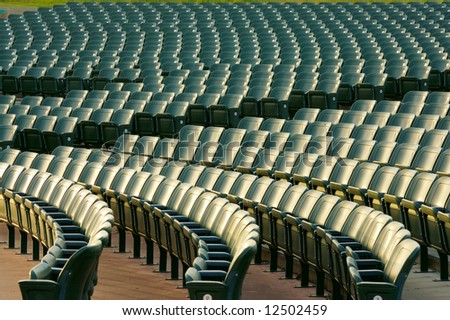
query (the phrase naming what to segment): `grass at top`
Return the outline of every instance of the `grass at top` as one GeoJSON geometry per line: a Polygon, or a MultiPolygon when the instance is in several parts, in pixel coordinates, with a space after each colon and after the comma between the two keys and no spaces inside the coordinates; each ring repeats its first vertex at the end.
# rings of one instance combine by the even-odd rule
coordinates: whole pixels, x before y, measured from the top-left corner
{"type": "MultiPolygon", "coordinates": [[[[58,4],[63,4],[69,1],[65,0],[4,0],[0,0],[0,8],[9,7],[49,7],[58,4]]],[[[167,1],[149,0],[130,0],[126,1],[122,0],[96,0],[96,2],[183,2],[248,2],[254,2],[247,0],[171,0],[167,1]]],[[[258,0],[258,2],[342,2],[342,0],[338,1],[334,0],[308,0],[300,1],[266,0],[258,0]]],[[[407,1],[399,0],[381,0],[383,2],[428,2],[424,0],[405,0],[407,1]]],[[[348,0],[345,2],[356,2],[361,0],[348,0]]],[[[78,0],[77,2],[82,2],[91,1],[93,0],[78,0]]],[[[442,1],[435,0],[429,2],[440,2],[442,1]]],[[[365,2],[375,2],[370,0],[365,0],[365,2]]],[[[379,2],[380,0],[375,0],[379,2]]]]}

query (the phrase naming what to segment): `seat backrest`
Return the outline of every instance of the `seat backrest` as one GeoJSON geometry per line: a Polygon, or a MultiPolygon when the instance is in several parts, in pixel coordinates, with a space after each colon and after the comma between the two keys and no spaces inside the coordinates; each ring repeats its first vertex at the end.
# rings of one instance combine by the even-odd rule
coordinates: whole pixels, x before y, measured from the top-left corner
{"type": "Polygon", "coordinates": [[[112,109],[97,109],[99,110],[95,110],[92,115],[90,120],[96,123],[96,124],[100,124],[101,122],[105,122],[110,120],[114,112],[114,110],[112,109]]]}
{"type": "Polygon", "coordinates": [[[377,141],[397,141],[397,139],[402,129],[401,127],[397,126],[390,126],[386,125],[379,128],[376,133],[374,139],[377,141]]]}
{"type": "Polygon", "coordinates": [[[88,290],[90,290],[91,282],[94,278],[102,248],[102,242],[99,240],[76,251],[66,263],[58,278],[58,282],[60,285],[59,299],[86,299],[88,296],[88,290]]]}
{"type": "Polygon", "coordinates": [[[230,128],[224,131],[219,141],[219,143],[223,146],[225,146],[231,143],[236,143],[240,145],[243,139],[246,134],[246,129],[230,128]]]}
{"type": "Polygon", "coordinates": [[[74,131],[77,123],[78,119],[74,117],[61,117],[63,118],[59,118],[53,131],[59,134],[66,133],[70,133],[74,131]]]}
{"type": "Polygon", "coordinates": [[[420,251],[420,247],[418,243],[410,239],[405,239],[398,244],[393,251],[391,255],[385,265],[384,272],[384,277],[387,282],[394,284],[397,288],[397,299],[400,299],[403,287],[406,280],[411,270],[414,263],[418,256],[420,251]]]}
{"type": "Polygon", "coordinates": [[[35,123],[33,124],[33,128],[37,129],[40,131],[52,131],[57,121],[57,117],[55,116],[42,116],[37,118],[35,123]]]}
{"type": "Polygon", "coordinates": [[[236,181],[242,174],[238,172],[230,171],[224,171],[219,177],[215,183],[212,189],[213,190],[221,193],[226,194],[230,193],[233,186],[236,181]]]}
{"type": "Polygon", "coordinates": [[[335,206],[341,202],[341,199],[332,195],[326,194],[317,200],[313,208],[309,213],[307,219],[311,221],[320,225],[323,225],[332,211],[335,206]]]}
{"type": "Polygon", "coordinates": [[[411,166],[413,168],[424,170],[432,170],[436,161],[443,150],[440,147],[424,146],[420,148],[419,148],[417,152],[416,152],[413,160],[411,166]]]}
{"type": "Polygon", "coordinates": [[[417,144],[411,144],[403,143],[401,144],[397,144],[393,151],[388,163],[391,165],[406,167],[410,166],[416,153],[420,146],[417,144]]]}
{"type": "Polygon", "coordinates": [[[309,177],[324,180],[328,181],[333,171],[339,160],[339,158],[330,156],[322,155],[324,156],[319,156],[317,160],[314,164],[314,166],[309,177]]]}
{"type": "Polygon", "coordinates": [[[329,122],[325,122],[315,121],[317,122],[309,123],[305,131],[305,134],[310,134],[313,138],[315,137],[322,136],[326,136],[330,129],[332,125],[333,124],[329,122]]]}
{"type": "Polygon", "coordinates": [[[309,122],[310,123],[314,122],[316,119],[320,111],[320,109],[316,108],[302,108],[295,112],[294,119],[297,120],[304,120],[309,122]]]}
{"type": "Polygon", "coordinates": [[[320,198],[325,195],[321,192],[316,190],[309,190],[305,192],[304,192],[298,201],[295,205],[293,209],[290,213],[294,216],[308,219],[313,209],[320,199],[320,198]]]}
{"type": "Polygon", "coordinates": [[[286,121],[285,119],[278,119],[271,118],[267,119],[262,122],[260,127],[259,130],[262,130],[272,132],[277,132],[281,131],[286,121]]]}
{"type": "Polygon", "coordinates": [[[353,214],[354,209],[358,207],[357,203],[350,201],[345,200],[337,203],[332,210],[328,216],[323,216],[322,218],[316,219],[318,225],[320,223],[321,219],[325,219],[325,221],[322,225],[327,229],[334,230],[340,232],[350,215],[353,214]]]}
{"type": "Polygon", "coordinates": [[[437,129],[433,129],[426,132],[425,133],[420,141],[420,145],[423,147],[425,146],[440,147],[443,145],[448,135],[448,130],[437,129]]]}
{"type": "Polygon", "coordinates": [[[409,185],[405,194],[405,199],[413,201],[424,201],[433,184],[438,178],[438,174],[422,172],[414,176],[409,185]]]}
{"type": "Polygon", "coordinates": [[[199,138],[204,128],[203,126],[193,125],[186,125],[181,128],[181,129],[178,135],[178,139],[181,141],[197,141],[199,138]]]}
{"type": "Polygon", "coordinates": [[[128,184],[133,177],[133,176],[138,173],[133,169],[129,168],[121,168],[116,174],[109,187],[109,189],[111,189],[117,192],[124,192],[128,184]]]}
{"type": "Polygon", "coordinates": [[[341,123],[354,123],[355,125],[359,125],[363,123],[367,115],[367,112],[363,111],[360,111],[350,110],[346,112],[345,112],[340,120],[341,123]]]}
{"type": "Polygon", "coordinates": [[[240,120],[237,126],[237,128],[244,129],[248,131],[252,131],[257,130],[259,129],[264,119],[260,117],[254,117],[246,116],[240,120]]]}
{"type": "Polygon", "coordinates": [[[249,190],[251,186],[257,178],[257,176],[248,174],[241,174],[243,175],[239,176],[233,184],[229,192],[230,195],[236,196],[242,198],[244,198],[249,190]]]}
{"type": "Polygon", "coordinates": [[[207,190],[212,190],[214,186],[220,177],[224,172],[222,169],[214,168],[206,168],[201,174],[196,183],[196,186],[203,188],[207,190]]]}
{"type": "Polygon", "coordinates": [[[218,142],[220,139],[225,129],[221,127],[214,127],[210,126],[203,129],[198,139],[202,144],[208,142],[218,142]]]}
{"type": "Polygon", "coordinates": [[[450,193],[450,177],[443,176],[434,181],[425,198],[425,204],[432,207],[443,208],[445,207],[446,202],[449,197],[450,193]]]}
{"type": "Polygon", "coordinates": [[[286,124],[283,126],[282,132],[286,132],[292,134],[290,135],[298,134],[303,134],[308,124],[308,122],[304,120],[288,120],[284,123],[286,124]]]}
{"type": "Polygon", "coordinates": [[[120,110],[115,110],[112,116],[110,121],[118,125],[125,125],[130,124],[132,118],[134,114],[134,112],[133,110],[123,109],[118,109],[120,110]]]}
{"type": "Polygon", "coordinates": [[[27,169],[23,171],[22,171],[15,181],[13,190],[16,192],[21,192],[26,193],[28,188],[28,187],[33,179],[39,172],[38,170],[34,169],[27,169]]]}
{"type": "Polygon", "coordinates": [[[168,114],[174,117],[177,116],[184,116],[188,107],[189,103],[188,102],[180,101],[175,101],[168,104],[164,112],[166,114],[168,114]]]}
{"type": "Polygon", "coordinates": [[[14,125],[16,125],[18,130],[20,131],[26,128],[30,128],[33,127],[33,126],[36,121],[37,117],[34,115],[20,115],[16,117],[14,121],[14,125]]]}
{"type": "Polygon", "coordinates": [[[79,177],[78,176],[78,181],[83,183],[87,185],[93,185],[95,182],[98,176],[103,168],[103,164],[96,162],[88,162],[83,169],[79,177]]]}
{"type": "Polygon", "coordinates": [[[442,151],[435,163],[433,170],[433,172],[442,173],[446,174],[450,173],[450,149],[445,149],[447,150],[442,151]]]}
{"type": "Polygon", "coordinates": [[[415,116],[414,114],[406,113],[398,113],[393,115],[389,118],[388,125],[399,126],[403,128],[407,128],[411,126],[413,121],[414,121],[415,116]]]}
{"type": "Polygon", "coordinates": [[[353,172],[358,165],[359,163],[358,161],[350,159],[339,159],[333,169],[329,178],[329,181],[346,185],[348,184],[353,172]]]}
{"type": "Polygon", "coordinates": [[[101,170],[96,180],[95,181],[94,185],[101,187],[105,189],[110,187],[111,183],[120,169],[120,167],[116,166],[104,166],[101,170]]]}
{"type": "Polygon", "coordinates": [[[339,122],[344,112],[343,110],[326,109],[321,111],[317,118],[317,121],[328,122],[335,124],[339,122]]]}
{"type": "Polygon", "coordinates": [[[49,77],[53,78],[60,79],[64,78],[65,75],[67,70],[65,67],[53,67],[48,69],[45,75],[45,77],[49,77]]]}

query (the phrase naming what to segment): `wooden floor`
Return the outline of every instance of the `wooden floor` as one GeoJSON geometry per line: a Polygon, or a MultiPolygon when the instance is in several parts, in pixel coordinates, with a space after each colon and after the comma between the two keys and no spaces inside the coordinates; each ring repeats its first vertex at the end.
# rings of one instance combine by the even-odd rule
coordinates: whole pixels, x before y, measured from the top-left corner
{"type": "MultiPolygon", "coordinates": [[[[114,245],[117,241],[117,235],[114,228],[113,237],[113,247],[104,249],[99,266],[99,282],[95,289],[93,300],[178,300],[189,299],[187,289],[181,288],[182,280],[168,280],[170,273],[158,273],[159,265],[145,265],[146,258],[136,259],[131,259],[131,238],[127,237],[127,253],[117,253],[114,245]]],[[[267,265],[251,265],[245,280],[242,299],[262,300],[279,299],[293,300],[314,299],[308,296],[314,294],[315,288],[307,288],[299,289],[295,287],[300,283],[296,280],[279,280],[283,273],[279,272],[274,273],[266,272],[267,265]]],[[[4,224],[0,224],[0,253],[0,282],[1,286],[0,295],[0,300],[11,299],[15,300],[22,299],[17,281],[28,277],[28,272],[39,261],[30,261],[31,254],[21,255],[19,248],[7,249],[7,230],[4,224]]],[[[155,262],[159,261],[157,248],[155,254],[155,262]]],[[[16,231],[16,246],[20,243],[16,231]]],[[[145,246],[142,242],[142,256],[145,251],[145,246]]],[[[170,268],[170,258],[167,266],[170,268]]],[[[30,242],[28,248],[32,248],[30,242]]]]}
{"type": "MultiPolygon", "coordinates": [[[[99,266],[99,282],[95,289],[93,300],[189,300],[187,290],[179,287],[183,284],[181,280],[167,280],[171,273],[154,272],[159,269],[159,265],[144,265],[145,258],[135,259],[130,258],[132,252],[117,253],[114,245],[117,240],[117,233],[113,232],[113,247],[104,249],[99,266]]],[[[253,300],[289,300],[326,299],[314,297],[315,288],[298,288],[299,280],[280,280],[284,272],[266,272],[268,267],[265,263],[261,265],[251,265],[244,283],[242,299],[253,300]]],[[[0,282],[1,286],[0,295],[0,300],[20,300],[21,296],[17,281],[28,277],[29,270],[39,262],[30,260],[31,254],[19,254],[19,248],[7,249],[6,241],[7,237],[7,231],[4,224],[0,224],[0,266],[0,282]]],[[[438,274],[434,272],[425,273],[418,273],[412,272],[405,287],[403,297],[405,299],[450,299],[450,282],[436,282],[432,280],[438,278],[438,274]]],[[[127,240],[127,251],[131,249],[131,238],[127,240]]],[[[20,243],[16,234],[16,244],[20,243]]],[[[143,245],[141,250],[143,255],[145,246],[143,245]]],[[[159,261],[157,256],[154,261],[159,261]]]]}

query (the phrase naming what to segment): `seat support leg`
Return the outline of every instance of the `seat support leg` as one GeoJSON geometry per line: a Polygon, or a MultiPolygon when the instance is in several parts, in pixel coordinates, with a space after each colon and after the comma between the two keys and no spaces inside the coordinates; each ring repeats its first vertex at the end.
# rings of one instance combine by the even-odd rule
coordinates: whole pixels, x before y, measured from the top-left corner
{"type": "Polygon", "coordinates": [[[154,244],[151,240],[145,239],[146,245],[146,264],[149,265],[153,265],[154,263],[154,244]]]}
{"type": "Polygon", "coordinates": [[[325,280],[325,276],[324,272],[317,270],[316,271],[316,275],[317,279],[316,286],[316,296],[319,297],[323,297],[324,295],[325,280]]]}
{"type": "Polygon", "coordinates": [[[15,247],[15,230],[13,226],[9,225],[7,225],[8,233],[8,248],[10,249],[14,249],[15,247]]]}
{"type": "Polygon", "coordinates": [[[171,277],[166,280],[179,280],[178,262],[178,258],[173,255],[170,255],[171,261],[171,277]]]}
{"type": "Polygon", "coordinates": [[[339,283],[339,282],[334,279],[332,279],[332,299],[335,300],[342,300],[341,287],[339,283]]]}
{"type": "Polygon", "coordinates": [[[309,285],[309,265],[306,263],[301,263],[301,287],[308,287],[309,285]]]}
{"type": "Polygon", "coordinates": [[[40,248],[39,246],[40,244],[38,240],[34,238],[32,238],[32,244],[33,248],[32,251],[32,257],[33,261],[35,261],[39,260],[39,256],[40,248]]]}
{"type": "Polygon", "coordinates": [[[285,278],[288,279],[293,279],[293,257],[289,255],[285,254],[285,278]]]}
{"type": "Polygon", "coordinates": [[[117,252],[121,253],[125,252],[126,244],[126,239],[125,230],[121,228],[118,228],[119,240],[119,251],[117,252]]]}
{"type": "Polygon", "coordinates": [[[28,241],[27,237],[27,233],[23,231],[20,231],[20,243],[21,241],[20,252],[22,254],[27,254],[27,248],[28,250],[27,241],[28,241]]]}
{"type": "Polygon", "coordinates": [[[141,245],[140,236],[138,235],[134,235],[133,233],[133,258],[138,259],[140,258],[141,245]]]}
{"type": "Polygon", "coordinates": [[[186,288],[186,280],[185,275],[189,267],[189,266],[184,263],[182,263],[182,270],[183,274],[182,279],[182,286],[178,287],[181,288],[186,288]]]}
{"type": "Polygon", "coordinates": [[[427,246],[423,245],[420,245],[420,272],[428,272],[428,250],[427,246]]]}
{"type": "Polygon", "coordinates": [[[274,272],[278,271],[277,267],[278,261],[278,251],[275,249],[277,248],[270,248],[270,272],[274,272]]]}
{"type": "Polygon", "coordinates": [[[449,265],[448,260],[448,256],[446,253],[440,252],[438,251],[439,256],[440,260],[440,281],[449,281],[448,276],[449,276],[448,269],[449,265]]]}
{"type": "Polygon", "coordinates": [[[255,264],[259,265],[260,264],[262,263],[262,249],[261,244],[258,243],[257,248],[257,249],[254,260],[255,264]]]}
{"type": "Polygon", "coordinates": [[[167,253],[164,249],[160,248],[160,259],[159,266],[160,264],[159,271],[160,272],[167,272],[167,253]]]}

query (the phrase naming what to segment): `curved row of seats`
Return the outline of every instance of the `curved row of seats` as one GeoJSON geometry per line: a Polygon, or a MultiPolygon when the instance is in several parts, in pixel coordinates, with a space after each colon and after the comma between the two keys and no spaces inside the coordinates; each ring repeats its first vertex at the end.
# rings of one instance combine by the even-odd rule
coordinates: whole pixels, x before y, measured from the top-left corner
{"type": "MultiPolygon", "coordinates": [[[[109,181],[115,180],[115,184],[113,181],[110,186],[111,190],[115,190],[116,192],[108,191],[102,191],[102,188],[96,187],[92,189],[103,194],[107,198],[110,205],[119,200],[110,201],[117,198],[117,188],[121,190],[126,194],[126,192],[133,192],[134,189],[136,193],[140,190],[140,186],[144,184],[149,187],[153,184],[152,188],[155,188],[153,178],[151,177],[159,177],[157,176],[152,176],[148,173],[143,173],[137,174],[136,171],[129,169],[124,169],[118,172],[119,168],[113,169],[112,166],[109,170],[103,169],[104,171],[109,173],[110,176],[109,181]],[[149,180],[153,182],[145,183],[142,178],[150,176],[149,180]],[[136,183],[136,181],[140,181],[140,183],[136,183]],[[133,181],[133,183],[130,182],[133,181]],[[113,178],[114,175],[114,180],[113,178]]],[[[261,198],[267,188],[269,182],[270,185],[270,182],[274,183],[272,179],[262,178],[257,180],[256,176],[246,175],[241,175],[241,181],[244,177],[248,180],[251,176],[252,178],[248,181],[259,181],[259,184],[255,183],[255,185],[253,188],[247,184],[242,188],[240,189],[242,194],[239,194],[238,198],[230,191],[231,195],[231,199],[236,199],[245,198],[247,190],[254,190],[252,191],[258,190],[257,184],[261,189],[261,185],[264,186],[263,189],[259,190],[261,198]]],[[[137,232],[134,228],[136,225],[136,221],[139,221],[139,219],[135,217],[133,218],[125,214],[126,215],[117,214],[117,210],[116,206],[111,206],[116,209],[116,216],[116,224],[121,227],[133,230],[135,234],[141,234],[145,233],[145,237],[150,237],[150,235],[146,233],[148,228],[142,228],[143,230],[137,232]],[[119,222],[122,218],[123,222],[119,222]],[[134,223],[131,221],[135,221],[134,223]]],[[[176,176],[184,181],[188,181],[192,183],[195,180],[192,175],[193,171],[185,168],[186,171],[184,175],[176,176]]],[[[207,177],[207,173],[201,180],[201,175],[197,172],[197,177],[200,185],[203,181],[203,184],[209,181],[209,184],[211,184],[211,181],[216,181],[216,179],[212,179],[211,176],[207,177]]],[[[263,242],[265,240],[267,243],[267,238],[271,238],[273,236],[265,237],[264,229],[266,233],[270,228],[268,228],[266,223],[266,228],[262,228],[263,232],[262,233],[263,242]]],[[[272,199],[275,197],[271,194],[268,194],[267,199],[265,196],[261,199],[261,203],[263,203],[268,199],[272,199]]],[[[388,173],[388,169],[391,167],[385,167],[384,170],[380,170],[378,173],[379,176],[383,176],[383,172],[388,173]]],[[[239,175],[239,173],[233,172],[229,172],[229,174],[223,174],[225,180],[225,176],[235,175],[239,175]]],[[[236,188],[242,187],[242,183],[236,183],[235,193],[239,193],[236,188]]],[[[397,179],[401,179],[403,175],[399,173],[397,179]]],[[[130,195],[125,196],[121,197],[123,199],[130,198],[130,195]]],[[[155,233],[151,236],[154,242],[155,240],[155,233]]],[[[209,170],[209,175],[214,170],[211,168],[209,170]]],[[[219,175],[217,182],[222,180],[219,175]]],[[[392,178],[393,173],[391,172],[389,178],[392,178]]],[[[142,188],[141,192],[146,190],[146,188],[142,188]]],[[[103,186],[103,190],[105,190],[106,186],[107,185],[103,186]]],[[[101,164],[99,167],[97,173],[101,168],[101,164]]],[[[89,176],[92,176],[92,172],[91,170],[89,176]]],[[[390,174],[386,174],[384,176],[385,178],[390,174]]],[[[286,185],[291,185],[288,183],[282,183],[286,185]]],[[[377,193],[383,190],[376,190],[377,193]]],[[[358,201],[363,204],[364,204],[364,201],[358,201]]],[[[247,210],[252,209],[246,206],[247,210]]],[[[117,208],[122,208],[119,204],[117,208]]],[[[193,170],[196,171],[202,172],[203,171],[197,170],[193,170]]],[[[381,178],[378,180],[387,180],[381,178]]],[[[340,196],[346,199],[348,199],[344,196],[340,196]]],[[[104,176],[101,180],[105,180],[104,176]]],[[[395,171],[394,168],[390,171],[395,171]]],[[[182,171],[179,168],[178,172],[182,171]]],[[[124,245],[119,246],[124,248],[124,245]]],[[[142,217],[141,219],[141,226],[142,224],[142,217]]],[[[273,249],[273,242],[271,246],[273,249]]],[[[356,177],[359,174],[355,174],[356,177]]],[[[275,198],[274,201],[278,201],[275,198]]],[[[133,213],[133,210],[129,211],[133,213]]],[[[279,183],[282,184],[281,180],[279,183]]],[[[374,186],[376,183],[374,181],[374,186]]],[[[335,197],[338,199],[340,197],[335,197]]],[[[254,208],[251,210],[250,211],[254,210],[254,208]]],[[[244,205],[245,207],[245,200],[244,205]]],[[[136,211],[139,212],[139,210],[136,211]]],[[[262,221],[261,224],[262,227],[262,221]]],[[[217,176],[217,171],[216,174],[217,176]]],[[[387,181],[382,181],[385,182],[387,181]]],[[[394,184],[396,183],[391,183],[394,184]]],[[[351,199],[354,200],[356,199],[351,199]]]]}
{"type": "MultiPolygon", "coordinates": [[[[187,287],[192,279],[196,284],[198,297],[207,293],[211,288],[207,289],[201,285],[201,279],[221,279],[225,276],[223,262],[218,263],[208,262],[215,255],[202,251],[203,258],[194,258],[199,244],[198,239],[195,240],[196,246],[192,247],[192,241],[183,237],[192,234],[184,229],[189,226],[193,228],[196,224],[184,224],[186,217],[199,220],[202,213],[217,210],[229,202],[212,193],[203,191],[198,186],[192,188],[191,184],[143,172],[139,173],[133,170],[117,168],[115,171],[108,170],[109,174],[113,179],[108,189],[103,186],[90,187],[93,192],[99,192],[100,196],[105,198],[115,214],[115,223],[118,224],[117,218],[128,216],[128,222],[133,221],[135,226],[140,224],[139,234],[145,233],[145,237],[158,244],[161,248],[169,251],[174,261],[179,258],[185,263],[191,263],[195,266],[187,274],[187,287]],[[217,202],[215,206],[209,206],[204,210],[193,210],[192,199],[189,205],[180,198],[184,192],[203,196],[206,200],[201,203],[206,206],[213,198],[217,202]],[[175,211],[160,211],[165,207],[171,208],[171,203],[178,203],[175,211]],[[125,214],[127,209],[136,214],[134,219],[125,214]],[[176,223],[169,216],[176,216],[176,223]],[[161,201],[161,197],[165,198],[165,202],[161,201]],[[145,194],[141,192],[154,194],[155,195],[145,194]],[[212,271],[217,269],[222,272],[212,271]],[[119,214],[121,207],[123,212],[119,214]],[[138,197],[133,199],[133,195],[138,197]]],[[[228,199],[239,202],[251,215],[255,215],[257,206],[269,208],[276,207],[285,208],[274,203],[283,200],[289,202],[291,207],[297,207],[297,203],[304,203],[295,200],[292,193],[296,190],[303,194],[308,189],[300,186],[292,187],[290,183],[281,181],[275,182],[271,179],[265,178],[257,178],[251,175],[242,175],[247,183],[239,183],[242,191],[242,198],[230,191],[228,199]],[[269,198],[272,202],[268,203],[269,198]]],[[[214,225],[213,221],[205,217],[201,220],[207,225],[214,225]]],[[[210,184],[216,180],[206,177],[203,181],[210,184]]],[[[338,197],[331,196],[335,204],[342,201],[338,197]]],[[[229,209],[236,210],[239,206],[228,205],[229,209]]],[[[303,266],[303,275],[307,274],[307,267],[303,266]]],[[[318,206],[318,212],[324,212],[323,207],[318,206]]],[[[223,287],[220,281],[215,285],[223,287]]],[[[310,212],[310,210],[299,210],[303,212],[310,212]]],[[[219,297],[225,297],[223,291],[219,297]]],[[[321,192],[313,191],[322,196],[321,192]]],[[[324,196],[324,203],[328,196],[324,196]]],[[[236,241],[236,237],[231,237],[234,241],[236,241]]],[[[189,289],[194,292],[194,288],[189,289]]]]}
{"type": "MultiPolygon", "coordinates": [[[[39,243],[49,250],[40,263],[30,271],[31,280],[19,283],[25,299],[73,299],[88,298],[92,295],[94,276],[101,248],[107,244],[113,221],[118,209],[114,204],[119,199],[115,196],[119,189],[109,189],[103,193],[93,186],[90,191],[71,181],[54,174],[13,165],[6,169],[2,177],[6,183],[2,187],[5,213],[0,218],[10,226],[18,228],[26,240],[27,233],[33,237],[33,255],[37,260],[39,243]],[[99,237],[102,241],[100,249],[96,243],[99,237]],[[50,283],[44,280],[53,280],[60,284],[50,283]],[[70,265],[64,267],[71,255],[70,265]],[[100,199],[105,198],[110,208],[100,199]]],[[[256,242],[259,238],[258,227],[245,211],[239,211],[239,205],[224,206],[229,202],[199,187],[193,188],[186,183],[171,194],[167,188],[159,191],[161,197],[175,197],[165,207],[161,199],[146,197],[140,201],[141,206],[150,206],[164,216],[173,216],[177,225],[189,226],[192,237],[205,234],[205,228],[215,239],[216,245],[222,244],[221,252],[229,251],[229,275],[213,276],[214,280],[229,288],[221,291],[219,297],[213,292],[209,293],[215,298],[240,298],[243,279],[256,250],[256,242]],[[240,241],[236,241],[236,230],[239,230],[240,241]],[[204,221],[208,221],[207,225],[203,227],[204,221]]],[[[186,266],[195,258],[195,250],[178,251],[181,241],[173,229],[171,237],[158,238],[158,245],[171,253],[173,265],[180,258],[186,266]]],[[[130,181],[125,174],[118,174],[112,182],[118,184],[130,181]]],[[[133,177],[134,183],[150,177],[150,173],[142,172],[139,177],[133,177]]],[[[178,186],[181,182],[167,178],[167,185],[178,186]]],[[[22,250],[26,250],[26,241],[22,241],[22,250]]],[[[158,230],[158,234],[165,234],[166,229],[158,230]]],[[[204,281],[212,279],[204,275],[204,281]]],[[[156,182],[159,176],[153,176],[156,182]]],[[[174,274],[178,268],[173,268],[174,274]]],[[[154,188],[158,187],[154,181],[154,188]]]]}
{"type": "MultiPolygon", "coordinates": [[[[155,104],[165,107],[167,102],[150,100],[152,95],[131,94],[127,91],[110,92],[102,90],[93,92],[81,91],[71,91],[68,98],[49,101],[40,97],[25,97],[20,105],[4,104],[6,114],[0,114],[3,147],[10,145],[25,150],[40,152],[51,152],[57,145],[82,145],[98,147],[105,143],[110,145],[123,133],[132,132],[141,135],[159,135],[163,137],[172,137],[178,135],[185,123],[184,111],[177,116],[163,110],[151,110],[155,104]],[[44,104],[54,104],[49,107],[44,104]],[[92,107],[91,102],[97,105],[92,107]],[[145,108],[142,112],[139,108],[145,108]],[[39,104],[33,107],[29,106],[39,104]]],[[[417,135],[434,129],[449,130],[448,97],[447,93],[437,92],[431,93],[429,97],[421,92],[410,92],[401,103],[393,101],[383,101],[376,103],[370,100],[361,100],[354,103],[349,111],[307,108],[303,108],[296,112],[293,120],[275,119],[265,119],[258,117],[245,117],[238,122],[235,127],[250,130],[260,130],[305,133],[315,135],[331,135],[335,137],[350,137],[361,138],[354,133],[356,128],[362,125],[365,130],[375,133],[380,129],[392,131],[391,138],[395,139],[394,131],[410,127],[417,128],[417,135]],[[319,125],[320,129],[314,127],[319,125]]],[[[174,109],[186,109],[190,103],[177,101],[173,103],[174,109]]],[[[375,136],[365,135],[361,139],[371,139],[375,136]]],[[[4,103],[8,101],[9,96],[3,96],[4,103]]]]}
{"type": "MultiPolygon", "coordinates": [[[[89,299],[92,295],[98,280],[97,273],[98,262],[103,248],[108,243],[111,233],[113,218],[112,211],[105,203],[78,184],[47,172],[15,165],[10,165],[2,162],[1,192],[0,207],[1,205],[0,221],[7,223],[10,234],[10,241],[14,236],[13,229],[17,228],[22,235],[21,251],[26,253],[27,235],[31,236],[33,240],[33,260],[39,260],[39,245],[43,246],[45,253],[40,262],[30,270],[30,279],[18,281],[24,299],[53,299],[89,299]]],[[[9,245],[14,247],[14,242],[9,245]]]]}
{"type": "MultiPolygon", "coordinates": [[[[340,162],[331,170],[335,175],[331,174],[330,178],[321,177],[322,179],[305,176],[312,182],[307,184],[309,188],[331,193],[344,201],[350,200],[355,203],[372,206],[405,225],[413,234],[414,239],[420,243],[422,251],[426,253],[428,246],[436,248],[441,256],[441,262],[447,261],[448,250],[444,244],[445,238],[438,238],[448,233],[445,229],[448,214],[447,209],[443,209],[438,218],[437,212],[448,205],[448,177],[440,177],[436,174],[416,171],[409,169],[403,169],[387,166],[381,168],[376,164],[370,162],[359,164],[347,159],[340,162]],[[415,204],[407,215],[397,214],[396,205],[405,208],[412,200],[415,204]],[[423,228],[422,223],[425,218],[431,226],[426,227],[433,230],[433,235],[422,236],[423,232],[427,233],[423,228]],[[332,181],[333,177],[340,179],[347,169],[348,181],[332,181]],[[422,209],[426,207],[433,207],[434,209],[422,209]],[[433,211],[435,218],[430,217],[433,211]],[[446,190],[439,193],[436,190],[446,190]]],[[[175,169],[177,174],[172,177],[204,186],[212,181],[217,181],[211,189],[224,195],[223,191],[214,188],[223,188],[222,181],[232,179],[236,179],[232,187],[227,187],[229,191],[228,198],[241,203],[244,208],[255,213],[256,203],[262,204],[266,201],[276,201],[280,199],[269,192],[271,182],[276,190],[274,180],[263,177],[258,179],[254,176],[231,171],[214,172],[217,168],[204,169],[197,166],[189,166],[175,169]],[[242,200],[250,197],[252,200],[242,200]],[[247,184],[242,183],[247,179],[247,184]],[[254,181],[249,185],[249,181],[254,181]]],[[[272,248],[278,248],[278,244],[274,245],[274,235],[269,232],[272,228],[274,221],[263,223],[263,217],[257,213],[257,220],[262,230],[262,241],[268,244],[272,248]]],[[[119,216],[119,225],[126,230],[130,230],[135,234],[144,234],[143,230],[136,230],[138,218],[134,217],[131,209],[132,217],[126,218],[128,214],[119,216]]],[[[441,272],[442,279],[447,279],[446,268],[442,267],[441,272]]],[[[422,258],[422,268],[427,269],[427,258],[422,258]]],[[[125,193],[131,188],[122,186],[125,193]]],[[[300,210],[306,213],[311,211],[305,210],[300,210]]],[[[285,221],[283,217],[279,221],[285,221]]],[[[268,216],[272,214],[265,212],[268,216]]],[[[317,166],[322,168],[327,166],[317,166]]]]}

